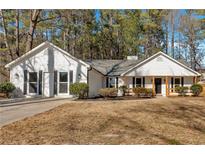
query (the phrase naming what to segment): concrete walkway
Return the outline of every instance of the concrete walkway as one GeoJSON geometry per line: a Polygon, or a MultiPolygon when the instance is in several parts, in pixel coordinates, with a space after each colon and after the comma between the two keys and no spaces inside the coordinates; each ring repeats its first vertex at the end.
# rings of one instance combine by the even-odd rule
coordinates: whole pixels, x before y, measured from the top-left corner
{"type": "Polygon", "coordinates": [[[40,99],[34,100],[36,99],[26,101],[10,103],[0,103],[0,127],[2,127],[2,126],[25,118],[47,111],[60,105],[67,103],[71,101],[71,99],[50,98],[48,99],[40,99]]]}

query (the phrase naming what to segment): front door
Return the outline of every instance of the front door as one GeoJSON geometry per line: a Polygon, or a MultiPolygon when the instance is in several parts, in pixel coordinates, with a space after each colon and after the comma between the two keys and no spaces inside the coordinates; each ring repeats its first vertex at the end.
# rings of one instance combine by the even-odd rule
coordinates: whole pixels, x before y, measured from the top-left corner
{"type": "Polygon", "coordinates": [[[53,73],[45,72],[44,71],[44,75],[43,82],[44,80],[43,85],[43,93],[45,97],[52,97],[54,92],[53,86],[54,88],[53,84],[54,82],[53,73]]]}
{"type": "Polygon", "coordinates": [[[161,78],[155,78],[155,90],[156,94],[161,94],[161,78]]]}

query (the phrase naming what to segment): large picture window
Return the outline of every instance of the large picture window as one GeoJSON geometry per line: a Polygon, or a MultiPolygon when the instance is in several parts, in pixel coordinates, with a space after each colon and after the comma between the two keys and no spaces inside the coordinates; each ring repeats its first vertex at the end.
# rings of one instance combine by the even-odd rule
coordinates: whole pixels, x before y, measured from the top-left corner
{"type": "Polygon", "coordinates": [[[37,93],[37,72],[29,72],[29,93],[37,93]]]}
{"type": "Polygon", "coordinates": [[[68,73],[66,72],[60,72],[59,75],[59,93],[67,93],[68,91],[68,73]]]}

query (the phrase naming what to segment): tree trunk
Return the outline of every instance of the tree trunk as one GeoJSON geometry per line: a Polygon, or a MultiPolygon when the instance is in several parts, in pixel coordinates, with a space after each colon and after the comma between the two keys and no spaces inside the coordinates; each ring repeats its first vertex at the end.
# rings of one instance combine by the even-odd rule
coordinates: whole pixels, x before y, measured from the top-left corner
{"type": "Polygon", "coordinates": [[[17,8],[16,13],[16,54],[19,58],[20,57],[19,46],[19,11],[17,8]]]}
{"type": "Polygon", "coordinates": [[[168,28],[168,24],[167,22],[165,26],[166,28],[166,35],[165,33],[166,37],[165,35],[166,39],[166,54],[168,54],[169,40],[168,36],[169,34],[168,28]]]}
{"type": "Polygon", "coordinates": [[[109,25],[110,39],[110,59],[114,58],[113,57],[113,44],[112,41],[113,43],[112,32],[112,25],[113,21],[112,14],[110,11],[109,18],[109,25]]]}
{"type": "Polygon", "coordinates": [[[11,50],[10,46],[8,42],[8,33],[6,24],[3,12],[3,10],[0,10],[0,14],[2,18],[3,33],[4,37],[4,42],[6,46],[7,50],[8,49],[11,59],[12,60],[14,60],[13,54],[11,50]]]}
{"type": "Polygon", "coordinates": [[[38,21],[38,20],[41,10],[33,10],[32,12],[31,10],[30,21],[30,26],[27,39],[26,48],[26,52],[27,52],[32,49],[33,41],[33,37],[38,21]]]}
{"type": "Polygon", "coordinates": [[[175,28],[174,15],[173,11],[171,14],[171,24],[172,34],[171,47],[172,56],[174,59],[175,56],[175,54],[174,51],[175,53],[174,48],[175,34],[174,36],[175,28]]]}

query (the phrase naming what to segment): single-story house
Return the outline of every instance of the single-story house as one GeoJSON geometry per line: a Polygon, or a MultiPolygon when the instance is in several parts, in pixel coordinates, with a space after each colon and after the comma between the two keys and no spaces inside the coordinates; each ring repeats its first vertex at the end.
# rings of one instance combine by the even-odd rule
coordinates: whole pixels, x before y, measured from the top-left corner
{"type": "Polygon", "coordinates": [[[154,92],[158,95],[166,96],[174,94],[176,86],[187,86],[189,87],[196,82],[200,74],[187,66],[179,62],[162,52],[159,52],[144,60],[140,60],[133,56],[128,56],[127,60],[101,60],[83,61],[74,57],[67,52],[51,43],[46,41],[20,57],[5,66],[10,70],[10,81],[26,96],[38,96],[51,97],[55,96],[68,97],[73,97],[69,90],[69,85],[76,82],[86,82],[89,86],[89,96],[92,97],[97,96],[99,88],[112,87],[119,88],[120,86],[125,85],[130,88],[139,87],[152,88],[154,92]]]}

